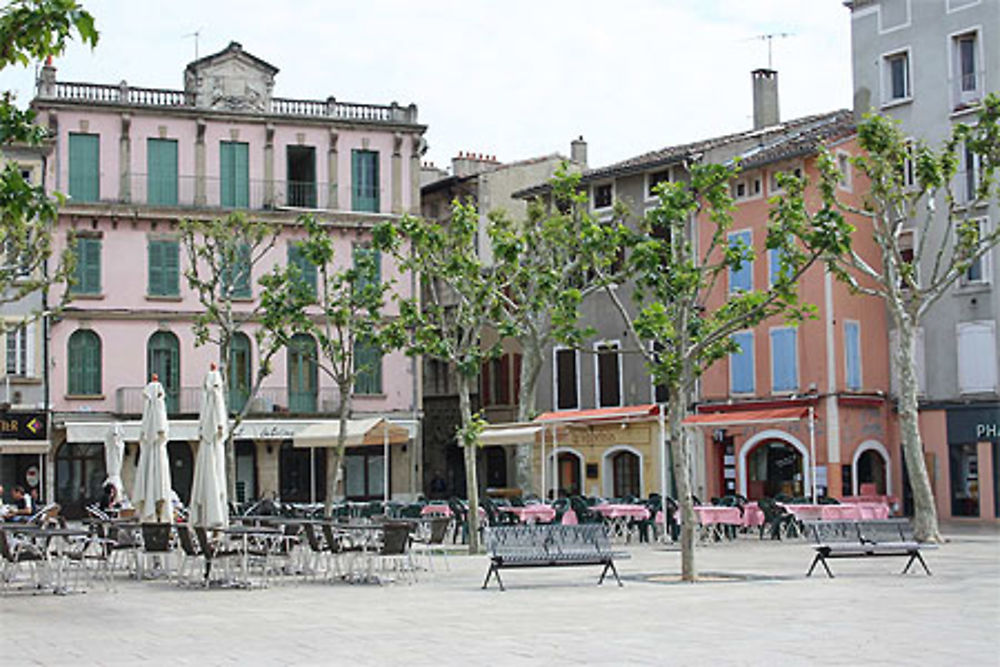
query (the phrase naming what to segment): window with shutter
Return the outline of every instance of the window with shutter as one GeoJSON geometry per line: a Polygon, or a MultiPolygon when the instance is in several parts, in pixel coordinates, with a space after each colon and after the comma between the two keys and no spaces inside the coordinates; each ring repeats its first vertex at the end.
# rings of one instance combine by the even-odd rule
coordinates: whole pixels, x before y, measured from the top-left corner
{"type": "Polygon", "coordinates": [[[289,410],[294,413],[315,413],[317,406],[318,378],[318,369],[315,361],[317,348],[315,339],[306,334],[295,334],[291,339],[287,348],[288,355],[287,374],[288,372],[289,410]]]}
{"type": "Polygon", "coordinates": [[[228,370],[229,394],[229,406],[231,411],[237,412],[242,410],[249,397],[252,381],[251,345],[249,337],[241,332],[235,332],[230,344],[230,357],[228,370]]]}
{"type": "Polygon", "coordinates": [[[101,238],[84,237],[75,239],[76,266],[74,272],[74,284],[71,289],[73,294],[101,294],[101,238]]]}
{"type": "Polygon", "coordinates": [[[376,212],[380,211],[379,198],[379,153],[375,151],[359,150],[352,150],[352,210],[362,212],[376,212]]]}
{"type": "Polygon", "coordinates": [[[967,393],[994,392],[997,387],[997,366],[995,324],[991,319],[982,321],[964,322],[957,325],[958,362],[958,377],[960,392],[967,393]]]}
{"type": "Polygon", "coordinates": [[[797,331],[793,328],[771,329],[771,348],[772,392],[777,393],[794,392],[798,387],[797,358],[797,331]]]}
{"type": "Polygon", "coordinates": [[[735,394],[750,394],[755,392],[754,345],[754,332],[740,332],[732,335],[732,340],[739,345],[740,351],[730,355],[731,392],[735,394]]]}
{"type": "Polygon", "coordinates": [[[95,332],[88,330],[77,330],[70,337],[68,341],[67,359],[68,381],[68,395],[88,395],[94,396],[102,394],[101,381],[101,342],[99,337],[95,332]]]}
{"type": "Polygon", "coordinates": [[[862,386],[861,363],[860,352],[860,325],[858,322],[848,321],[844,324],[845,344],[846,380],[847,388],[854,391],[860,390],[862,386]]]}
{"type": "Polygon", "coordinates": [[[356,282],[356,289],[362,290],[368,285],[377,285],[381,284],[381,254],[379,250],[373,249],[366,245],[356,244],[353,248],[353,255],[354,267],[358,274],[358,278],[356,282]]]}
{"type": "Polygon", "coordinates": [[[100,164],[99,159],[99,134],[69,133],[69,195],[71,199],[80,202],[94,202],[99,201],[100,164]]]}
{"type": "Polygon", "coordinates": [[[619,347],[616,342],[595,344],[597,368],[597,399],[598,407],[616,407],[622,405],[620,368],[620,364],[618,351],[619,347]]]}
{"type": "Polygon", "coordinates": [[[162,240],[149,240],[148,245],[148,295],[153,296],[179,296],[179,245],[178,241],[162,240]]]}
{"type": "MultiPolygon", "coordinates": [[[[729,270],[729,293],[740,291],[749,291],[753,289],[753,261],[743,263],[737,268],[732,266],[729,270]]],[[[743,230],[729,234],[729,244],[732,249],[738,246],[747,247],[752,247],[752,236],[750,230],[743,230]]]]}
{"type": "Polygon", "coordinates": [[[178,144],[176,140],[158,139],[149,138],[147,142],[147,200],[150,205],[158,205],[173,206],[178,204],[178,144]]]}
{"type": "Polygon", "coordinates": [[[289,242],[288,247],[288,266],[295,266],[298,270],[300,283],[307,287],[312,295],[315,296],[317,291],[317,275],[316,266],[305,257],[299,242],[289,242]]]}
{"type": "Polygon", "coordinates": [[[355,383],[355,393],[361,395],[376,395],[382,393],[382,356],[377,347],[367,340],[359,340],[355,342],[354,357],[355,383]]]}
{"type": "Polygon", "coordinates": [[[251,250],[249,244],[244,242],[238,244],[233,250],[233,265],[230,265],[230,260],[223,256],[220,262],[220,279],[223,290],[229,292],[230,298],[246,299],[252,298],[251,279],[251,250]]]}
{"type": "Polygon", "coordinates": [[[555,349],[556,401],[557,409],[561,410],[578,408],[577,352],[572,349],[555,349]]]}
{"type": "Polygon", "coordinates": [[[157,331],[149,337],[147,344],[147,378],[151,378],[154,373],[158,376],[159,382],[163,385],[165,394],[167,411],[171,414],[176,414],[180,407],[180,359],[179,342],[176,335],[168,331],[157,331]]]}
{"type": "Polygon", "coordinates": [[[244,208],[249,206],[249,174],[248,143],[242,142],[220,142],[220,206],[231,208],[244,208]]]}

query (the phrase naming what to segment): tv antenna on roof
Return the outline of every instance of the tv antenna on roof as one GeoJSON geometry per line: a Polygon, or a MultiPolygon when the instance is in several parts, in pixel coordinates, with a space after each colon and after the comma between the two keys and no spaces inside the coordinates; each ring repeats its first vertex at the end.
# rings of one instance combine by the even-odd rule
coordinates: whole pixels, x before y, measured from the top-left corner
{"type": "Polygon", "coordinates": [[[774,39],[788,38],[794,36],[794,33],[781,32],[776,33],[772,33],[757,35],[748,39],[747,41],[752,40],[759,40],[767,42],[768,62],[768,69],[773,69],[772,64],[772,43],[774,39]]]}
{"type": "Polygon", "coordinates": [[[183,35],[184,38],[192,37],[194,38],[195,60],[198,60],[199,56],[199,40],[201,28],[199,28],[193,32],[183,35]]]}

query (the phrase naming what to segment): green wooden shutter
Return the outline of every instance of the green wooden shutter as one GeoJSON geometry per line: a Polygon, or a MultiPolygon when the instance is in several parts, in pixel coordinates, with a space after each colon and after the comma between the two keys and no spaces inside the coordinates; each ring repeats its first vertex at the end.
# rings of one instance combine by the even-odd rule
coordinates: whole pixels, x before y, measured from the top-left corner
{"type": "Polygon", "coordinates": [[[305,257],[299,242],[291,242],[288,246],[288,265],[295,266],[299,269],[301,282],[308,287],[311,293],[315,296],[317,287],[317,273],[316,266],[305,257]]]}
{"type": "Polygon", "coordinates": [[[82,202],[95,202],[99,200],[99,177],[100,173],[99,152],[99,135],[91,134],[69,133],[69,194],[72,199],[82,202]]]}
{"type": "Polygon", "coordinates": [[[362,210],[361,205],[361,157],[358,151],[352,151],[351,189],[352,193],[352,210],[357,211],[362,210]]]}
{"type": "Polygon", "coordinates": [[[83,393],[84,379],[84,362],[83,351],[81,343],[82,335],[81,330],[73,333],[69,339],[68,348],[68,393],[71,395],[79,395],[83,393]]]}
{"type": "Polygon", "coordinates": [[[153,295],[163,295],[165,292],[163,270],[163,244],[157,241],[148,241],[148,294],[153,295]]]}
{"type": "Polygon", "coordinates": [[[178,200],[178,145],[176,140],[154,139],[147,139],[147,202],[152,205],[176,205],[178,200]]]}
{"type": "Polygon", "coordinates": [[[98,395],[102,393],[101,382],[101,364],[100,341],[97,335],[92,332],[88,332],[85,338],[84,371],[83,386],[84,384],[84,393],[91,395],[98,395]]]}
{"type": "Polygon", "coordinates": [[[248,147],[248,143],[236,143],[234,150],[234,167],[236,206],[241,207],[249,207],[249,170],[248,147]]]}
{"type": "Polygon", "coordinates": [[[224,207],[235,207],[235,182],[233,158],[233,144],[230,142],[220,142],[220,205],[224,207]]]}
{"type": "Polygon", "coordinates": [[[379,192],[378,153],[374,151],[354,150],[352,154],[352,210],[366,212],[379,212],[379,192]]]}
{"type": "Polygon", "coordinates": [[[99,294],[101,290],[101,283],[100,279],[101,271],[100,263],[101,257],[101,240],[94,238],[77,238],[75,247],[76,251],[75,284],[72,289],[73,293],[82,294],[99,294]]]}
{"type": "Polygon", "coordinates": [[[378,349],[367,340],[359,340],[355,342],[354,353],[355,393],[361,395],[370,395],[382,393],[382,380],[381,355],[378,349]]]}
{"type": "Polygon", "coordinates": [[[250,246],[246,243],[241,243],[237,251],[238,265],[236,268],[236,278],[234,288],[234,296],[241,298],[249,298],[252,296],[251,283],[251,251],[250,246]]]}

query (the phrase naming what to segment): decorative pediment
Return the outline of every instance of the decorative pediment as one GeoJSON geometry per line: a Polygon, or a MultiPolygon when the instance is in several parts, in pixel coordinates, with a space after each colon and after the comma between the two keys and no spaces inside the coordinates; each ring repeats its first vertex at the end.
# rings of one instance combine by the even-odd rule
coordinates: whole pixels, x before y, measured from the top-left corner
{"type": "Polygon", "coordinates": [[[279,69],[244,51],[239,42],[232,42],[220,52],[192,61],[185,70],[185,91],[194,97],[196,106],[209,109],[265,113],[269,110],[275,75],[279,69]]]}

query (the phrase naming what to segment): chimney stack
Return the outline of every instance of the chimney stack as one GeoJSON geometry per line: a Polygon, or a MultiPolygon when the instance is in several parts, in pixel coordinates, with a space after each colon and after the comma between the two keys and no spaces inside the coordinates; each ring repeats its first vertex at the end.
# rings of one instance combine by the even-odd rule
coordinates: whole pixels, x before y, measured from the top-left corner
{"type": "Polygon", "coordinates": [[[780,120],[778,93],[778,74],[776,70],[761,68],[752,71],[753,97],[753,129],[760,129],[778,124],[780,120]]]}
{"type": "Polygon", "coordinates": [[[458,155],[452,158],[452,171],[454,176],[461,178],[486,171],[499,164],[496,157],[488,154],[476,153],[469,151],[459,151],[458,155]]]}
{"type": "Polygon", "coordinates": [[[579,164],[582,168],[587,168],[587,142],[580,136],[571,142],[571,149],[570,154],[572,162],[579,164]]]}

